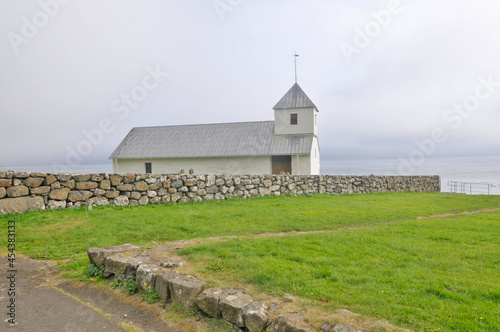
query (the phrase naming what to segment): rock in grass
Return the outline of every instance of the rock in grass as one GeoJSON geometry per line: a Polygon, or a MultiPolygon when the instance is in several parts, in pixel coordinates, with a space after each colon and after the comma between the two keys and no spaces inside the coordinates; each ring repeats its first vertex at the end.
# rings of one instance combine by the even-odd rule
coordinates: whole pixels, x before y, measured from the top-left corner
{"type": "Polygon", "coordinates": [[[129,277],[135,277],[138,266],[144,263],[148,262],[149,257],[134,257],[120,253],[115,254],[107,257],[105,261],[105,275],[109,275],[113,274],[119,281],[123,281],[129,277]]]}
{"type": "Polygon", "coordinates": [[[136,274],[136,280],[139,286],[143,289],[154,289],[155,287],[157,275],[165,269],[155,264],[142,264],[138,266],[136,274]]]}
{"type": "Polygon", "coordinates": [[[224,319],[240,327],[245,327],[244,319],[243,314],[243,309],[253,301],[250,295],[244,293],[243,291],[239,290],[229,289],[231,290],[224,291],[221,295],[219,306],[219,309],[224,319]]]}
{"type": "Polygon", "coordinates": [[[104,248],[97,248],[93,247],[87,249],[87,254],[91,263],[100,268],[104,266],[106,258],[114,254],[126,251],[131,251],[140,249],[139,247],[131,244],[123,244],[123,245],[103,247],[104,248]]]}
{"type": "Polygon", "coordinates": [[[199,294],[197,298],[197,304],[198,308],[208,315],[213,317],[219,315],[219,302],[222,291],[220,287],[214,288],[206,289],[199,294]]]}
{"type": "Polygon", "coordinates": [[[291,313],[278,316],[266,329],[267,332],[282,332],[286,331],[303,332],[311,332],[316,330],[305,321],[304,312],[300,312],[298,313],[291,313]]]}
{"type": "Polygon", "coordinates": [[[268,320],[268,308],[263,302],[259,301],[254,301],[245,307],[243,311],[243,315],[245,324],[247,328],[250,332],[259,332],[264,330],[267,324],[268,320]]]}

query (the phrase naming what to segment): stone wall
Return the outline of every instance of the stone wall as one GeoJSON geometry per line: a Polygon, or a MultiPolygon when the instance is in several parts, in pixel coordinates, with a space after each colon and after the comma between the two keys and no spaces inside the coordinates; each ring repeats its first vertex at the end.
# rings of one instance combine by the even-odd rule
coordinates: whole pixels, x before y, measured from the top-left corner
{"type": "Polygon", "coordinates": [[[55,209],[77,207],[91,204],[95,206],[112,204],[116,206],[158,204],[173,202],[180,202],[222,200],[230,198],[247,198],[261,196],[289,194],[293,195],[326,194],[377,193],[384,192],[440,192],[440,176],[303,176],[281,175],[198,175],[176,174],[165,175],[139,174],[56,174],[0,171],[0,214],[43,209],[55,209]]]}

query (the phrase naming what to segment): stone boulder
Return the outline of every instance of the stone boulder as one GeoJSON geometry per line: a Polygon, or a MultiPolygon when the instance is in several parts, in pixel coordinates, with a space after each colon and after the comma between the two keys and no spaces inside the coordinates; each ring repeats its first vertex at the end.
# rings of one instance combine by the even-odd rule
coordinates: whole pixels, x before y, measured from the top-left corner
{"type": "Polygon", "coordinates": [[[85,182],[89,180],[90,178],[90,174],[76,174],[78,175],[73,175],[73,179],[77,182],[85,182]]]}
{"type": "Polygon", "coordinates": [[[243,310],[243,316],[245,324],[247,328],[250,332],[257,332],[264,331],[266,327],[268,320],[268,308],[263,302],[259,301],[255,301],[247,305],[243,310]]]}
{"type": "Polygon", "coordinates": [[[10,187],[12,184],[12,179],[0,179],[0,187],[10,187]]]}
{"type": "Polygon", "coordinates": [[[123,196],[119,196],[113,200],[113,205],[118,206],[127,206],[129,204],[129,200],[127,196],[121,195],[123,196]]]}
{"type": "Polygon", "coordinates": [[[197,304],[198,308],[206,314],[213,317],[219,315],[219,302],[222,291],[220,287],[214,288],[206,289],[200,293],[197,297],[197,304]]]}
{"type": "Polygon", "coordinates": [[[51,191],[49,195],[49,198],[52,200],[66,201],[66,200],[68,197],[70,190],[69,188],[64,188],[62,189],[56,189],[51,191]]]}
{"type": "Polygon", "coordinates": [[[337,324],[334,326],[333,326],[328,323],[323,323],[322,326],[322,330],[326,332],[362,332],[352,326],[344,324],[337,324]]]}
{"type": "Polygon", "coordinates": [[[88,191],[70,191],[68,196],[68,200],[72,202],[83,201],[87,201],[93,195],[92,192],[88,191]]]}
{"type": "Polygon", "coordinates": [[[79,190],[85,190],[94,189],[98,187],[98,184],[95,182],[87,181],[85,182],[76,182],[76,189],[79,190]]]}
{"type": "Polygon", "coordinates": [[[49,186],[42,186],[40,187],[32,188],[30,189],[30,193],[33,195],[44,195],[49,193],[51,189],[49,186]]]}
{"type": "Polygon", "coordinates": [[[244,308],[248,305],[253,301],[252,297],[241,290],[230,289],[222,292],[220,299],[219,305],[219,309],[224,319],[240,327],[245,327],[243,312],[244,308]]]}
{"type": "Polygon", "coordinates": [[[312,332],[316,330],[305,321],[304,312],[300,312],[298,313],[291,313],[278,316],[266,329],[267,332],[287,332],[291,331],[296,332],[312,332]]]}
{"type": "Polygon", "coordinates": [[[47,206],[48,209],[55,210],[62,209],[66,208],[67,204],[67,202],[66,201],[50,200],[49,199],[47,206]]]}
{"type": "Polygon", "coordinates": [[[95,248],[95,247],[87,249],[87,254],[91,263],[100,268],[105,265],[106,258],[114,254],[123,252],[132,251],[140,249],[139,247],[132,244],[123,244],[123,245],[103,247],[104,248],[95,248]]]}
{"type": "Polygon", "coordinates": [[[23,179],[23,184],[28,187],[38,187],[43,183],[44,179],[45,178],[35,177],[29,177],[24,180],[23,179]]]}
{"type": "Polygon", "coordinates": [[[45,209],[45,206],[43,198],[39,196],[35,197],[29,197],[9,198],[5,198],[0,200],[0,214],[15,213],[22,213],[28,211],[42,210],[45,209]]]}
{"type": "Polygon", "coordinates": [[[177,271],[165,270],[159,273],[156,277],[154,289],[156,290],[159,295],[159,298],[164,301],[168,300],[170,299],[169,282],[170,279],[174,278],[180,274],[177,271]]]}
{"type": "Polygon", "coordinates": [[[146,289],[155,289],[156,279],[158,274],[165,270],[165,269],[154,264],[141,264],[137,269],[136,277],[136,281],[141,288],[146,289]]]}
{"type": "Polygon", "coordinates": [[[117,280],[122,281],[130,277],[135,277],[138,266],[142,264],[148,263],[149,257],[133,257],[129,255],[125,255],[122,253],[117,253],[107,257],[104,264],[105,268],[104,274],[106,278],[107,277],[114,275],[117,280]]]}
{"type": "Polygon", "coordinates": [[[15,198],[29,195],[29,191],[28,187],[21,185],[18,186],[8,187],[6,193],[7,191],[7,196],[11,198],[15,198]]]}

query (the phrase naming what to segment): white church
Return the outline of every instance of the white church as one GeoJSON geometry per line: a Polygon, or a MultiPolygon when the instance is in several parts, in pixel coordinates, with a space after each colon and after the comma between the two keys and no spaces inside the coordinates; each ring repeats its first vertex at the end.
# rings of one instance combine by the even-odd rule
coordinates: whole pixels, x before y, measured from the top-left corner
{"type": "Polygon", "coordinates": [[[131,130],[110,156],[113,162],[113,173],[145,173],[168,174],[179,173],[180,170],[193,170],[195,174],[239,174],[258,175],[273,174],[318,175],[320,171],[320,152],[317,131],[317,108],[296,82],[274,107],[274,121],[169,126],[147,127],[138,127],[131,130]]]}

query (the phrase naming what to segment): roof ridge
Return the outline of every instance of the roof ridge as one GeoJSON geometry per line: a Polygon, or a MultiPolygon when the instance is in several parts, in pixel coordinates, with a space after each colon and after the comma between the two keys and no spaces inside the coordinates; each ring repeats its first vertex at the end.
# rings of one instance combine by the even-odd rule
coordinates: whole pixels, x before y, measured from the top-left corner
{"type": "Polygon", "coordinates": [[[153,126],[148,126],[134,127],[131,129],[137,129],[158,128],[170,128],[175,127],[196,126],[203,126],[224,125],[234,125],[241,124],[262,123],[274,123],[274,121],[273,120],[270,120],[266,121],[249,121],[239,122],[211,123],[201,124],[203,123],[195,124],[185,124],[173,125],[153,126]]]}

